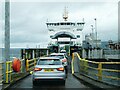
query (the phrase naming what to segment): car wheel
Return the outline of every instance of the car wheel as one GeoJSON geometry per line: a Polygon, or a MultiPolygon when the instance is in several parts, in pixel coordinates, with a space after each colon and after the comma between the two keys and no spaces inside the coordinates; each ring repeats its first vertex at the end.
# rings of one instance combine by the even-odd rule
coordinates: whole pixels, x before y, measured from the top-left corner
{"type": "Polygon", "coordinates": [[[62,83],[62,85],[65,85],[65,80],[63,80],[62,83]]]}

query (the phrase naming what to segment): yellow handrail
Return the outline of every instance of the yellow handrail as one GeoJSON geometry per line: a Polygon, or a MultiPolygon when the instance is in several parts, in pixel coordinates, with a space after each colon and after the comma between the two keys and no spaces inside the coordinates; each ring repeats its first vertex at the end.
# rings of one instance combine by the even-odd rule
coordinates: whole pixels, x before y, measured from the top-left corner
{"type": "Polygon", "coordinates": [[[84,72],[92,74],[96,76],[98,76],[98,80],[101,81],[102,81],[102,77],[109,78],[113,79],[120,80],[120,78],[117,77],[104,75],[102,72],[105,71],[111,72],[115,72],[119,73],[120,71],[120,70],[110,69],[106,69],[102,67],[104,63],[105,64],[112,64],[110,65],[114,64],[118,64],[119,66],[120,62],[99,62],[91,61],[84,59],[80,58],[80,56],[77,52],[76,54],[77,56],[80,61],[80,67],[81,65],[80,71],[81,69],[83,73],[84,72]],[[90,68],[98,71],[98,74],[96,74],[92,72],[87,71],[87,68],[90,68]],[[89,63],[96,64],[97,64],[97,66],[98,68],[93,67],[89,65],[89,63]],[[86,64],[86,62],[87,62],[87,63],[86,64]]]}
{"type": "Polygon", "coordinates": [[[30,60],[27,59],[26,62],[26,71],[29,71],[33,69],[36,64],[36,60],[38,59],[35,58],[30,60]]]}

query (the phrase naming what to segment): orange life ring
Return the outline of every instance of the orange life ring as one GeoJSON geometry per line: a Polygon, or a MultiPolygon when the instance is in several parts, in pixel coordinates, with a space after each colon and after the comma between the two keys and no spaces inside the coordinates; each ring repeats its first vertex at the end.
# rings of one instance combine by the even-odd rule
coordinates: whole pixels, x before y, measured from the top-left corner
{"type": "Polygon", "coordinates": [[[12,65],[13,70],[16,72],[20,72],[21,65],[21,61],[17,58],[14,58],[12,65]]]}

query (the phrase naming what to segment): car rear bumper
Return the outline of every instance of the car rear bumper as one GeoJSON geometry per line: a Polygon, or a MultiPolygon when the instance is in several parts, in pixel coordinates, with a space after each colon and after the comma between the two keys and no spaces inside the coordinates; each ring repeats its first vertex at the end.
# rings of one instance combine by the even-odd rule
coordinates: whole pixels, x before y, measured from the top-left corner
{"type": "Polygon", "coordinates": [[[62,74],[41,74],[37,75],[39,74],[34,74],[33,76],[33,80],[65,80],[66,78],[66,74],[64,73],[60,73],[62,74]]]}

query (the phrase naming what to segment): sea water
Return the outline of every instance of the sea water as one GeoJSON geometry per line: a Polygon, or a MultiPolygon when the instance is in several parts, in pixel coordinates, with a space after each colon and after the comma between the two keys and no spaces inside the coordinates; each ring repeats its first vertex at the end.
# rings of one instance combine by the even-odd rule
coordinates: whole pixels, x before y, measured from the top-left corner
{"type": "MultiPolygon", "coordinates": [[[[10,60],[13,60],[15,57],[20,59],[21,57],[21,48],[10,48],[10,60]]],[[[4,48],[0,48],[0,62],[4,61],[4,51],[5,49],[4,48]]]]}

